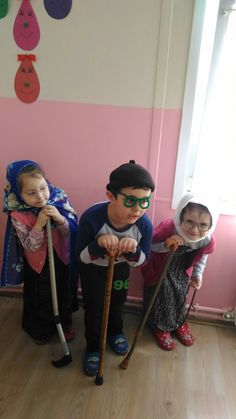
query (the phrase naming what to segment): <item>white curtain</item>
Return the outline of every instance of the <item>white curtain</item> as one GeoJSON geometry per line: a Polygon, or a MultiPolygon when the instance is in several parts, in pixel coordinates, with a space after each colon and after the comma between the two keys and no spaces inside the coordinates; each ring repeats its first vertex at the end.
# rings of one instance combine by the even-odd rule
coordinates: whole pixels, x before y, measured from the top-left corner
{"type": "Polygon", "coordinates": [[[208,190],[218,199],[221,204],[221,213],[236,214],[236,9],[234,12],[235,2],[228,0],[225,7],[221,8],[219,12],[210,73],[202,123],[200,133],[199,144],[194,168],[192,189],[195,191],[208,190]]]}

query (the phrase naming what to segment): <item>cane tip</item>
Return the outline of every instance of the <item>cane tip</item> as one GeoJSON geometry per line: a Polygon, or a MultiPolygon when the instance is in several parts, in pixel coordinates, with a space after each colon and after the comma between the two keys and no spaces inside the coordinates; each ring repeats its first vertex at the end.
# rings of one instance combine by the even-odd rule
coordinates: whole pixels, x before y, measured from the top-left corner
{"type": "Polygon", "coordinates": [[[72,358],[71,354],[67,354],[69,355],[64,355],[61,359],[53,361],[53,359],[51,362],[54,367],[59,368],[60,368],[67,365],[72,362],[72,358]]]}
{"type": "Polygon", "coordinates": [[[103,385],[103,376],[101,376],[97,375],[95,379],[95,384],[98,385],[103,385]]]}
{"type": "Polygon", "coordinates": [[[119,367],[122,369],[127,369],[128,367],[128,363],[130,362],[126,359],[125,359],[120,363],[119,367]]]}

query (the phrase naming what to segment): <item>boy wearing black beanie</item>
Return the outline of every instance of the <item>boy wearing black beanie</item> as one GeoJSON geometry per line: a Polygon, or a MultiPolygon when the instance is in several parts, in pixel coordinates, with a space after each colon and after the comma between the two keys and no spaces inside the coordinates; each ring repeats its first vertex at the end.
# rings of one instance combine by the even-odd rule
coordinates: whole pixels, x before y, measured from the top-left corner
{"type": "Polygon", "coordinates": [[[153,180],[149,172],[132,160],[128,163],[123,164],[111,172],[109,182],[106,188],[109,201],[96,204],[86,210],[81,216],[78,229],[77,252],[79,260],[79,269],[85,312],[84,318],[85,326],[85,335],[87,346],[84,356],[83,368],[86,375],[93,376],[97,374],[99,365],[99,356],[104,294],[106,283],[109,251],[116,253],[107,333],[109,346],[117,355],[124,355],[128,350],[128,343],[123,333],[122,310],[127,297],[130,266],[135,267],[141,266],[149,256],[152,237],[152,224],[145,213],[150,205],[151,194],[155,188],[153,180]]]}

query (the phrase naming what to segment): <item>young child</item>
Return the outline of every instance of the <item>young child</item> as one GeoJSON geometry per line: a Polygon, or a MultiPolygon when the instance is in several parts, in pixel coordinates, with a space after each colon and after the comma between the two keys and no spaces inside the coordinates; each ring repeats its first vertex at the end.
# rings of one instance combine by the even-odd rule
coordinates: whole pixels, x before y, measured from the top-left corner
{"type": "Polygon", "coordinates": [[[117,355],[124,355],[128,349],[128,344],[123,332],[122,310],[127,296],[129,272],[130,266],[135,267],[142,265],[150,253],[152,230],[152,225],[145,213],[150,204],[151,194],[155,187],[150,173],[132,160],[128,163],[121,165],[110,174],[110,181],[107,187],[107,196],[109,201],[96,204],[85,211],[80,220],[78,230],[77,252],[80,260],[79,269],[85,312],[84,320],[85,324],[85,335],[87,343],[83,366],[85,374],[92,376],[96,375],[99,367],[99,356],[104,293],[107,277],[108,253],[112,251],[116,253],[107,335],[110,346],[117,355]]]}
{"type": "Polygon", "coordinates": [[[46,225],[47,220],[51,218],[52,228],[52,235],[59,311],[66,339],[72,340],[75,334],[72,324],[72,311],[77,310],[76,285],[76,258],[71,251],[71,245],[75,247],[75,237],[77,229],[77,216],[66,195],[62,189],[54,187],[48,182],[42,169],[36,162],[28,160],[15,161],[8,165],[6,177],[7,181],[4,199],[4,210],[8,215],[8,220],[5,237],[3,263],[1,279],[1,286],[23,282],[23,308],[22,327],[34,340],[38,344],[43,344],[49,341],[56,330],[53,314],[51,294],[49,265],[47,248],[46,225]]]}
{"type": "Polygon", "coordinates": [[[194,196],[192,193],[187,193],[181,200],[176,209],[173,220],[169,219],[162,222],[154,229],[151,257],[145,266],[141,268],[144,280],[144,306],[147,306],[156,284],[159,279],[167,258],[168,249],[172,248],[176,252],[168,268],[167,275],[162,284],[149,317],[148,322],[160,347],[167,350],[171,350],[175,347],[170,333],[174,331],[181,343],[187,346],[191,346],[194,342],[194,338],[189,328],[188,324],[184,322],[185,314],[185,302],[188,286],[189,278],[191,286],[196,289],[200,289],[202,284],[202,278],[208,255],[214,251],[215,245],[215,239],[212,234],[216,224],[216,215],[214,209],[203,201],[194,196]]]}

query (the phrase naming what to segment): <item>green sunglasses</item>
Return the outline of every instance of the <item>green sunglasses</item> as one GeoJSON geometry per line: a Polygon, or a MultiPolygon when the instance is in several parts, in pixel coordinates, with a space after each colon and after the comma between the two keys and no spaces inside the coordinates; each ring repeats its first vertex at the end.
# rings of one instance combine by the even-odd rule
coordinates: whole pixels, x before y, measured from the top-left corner
{"type": "Polygon", "coordinates": [[[138,198],[134,196],[125,194],[120,192],[117,192],[121,195],[125,197],[123,203],[126,208],[131,208],[136,206],[137,204],[138,203],[141,209],[145,209],[149,208],[150,204],[151,195],[148,196],[143,198],[138,198]]]}

